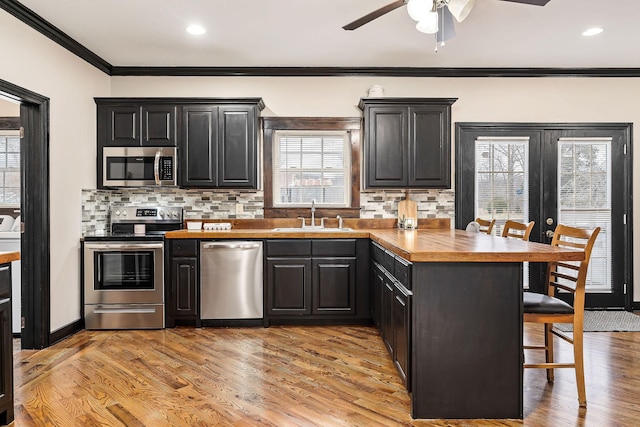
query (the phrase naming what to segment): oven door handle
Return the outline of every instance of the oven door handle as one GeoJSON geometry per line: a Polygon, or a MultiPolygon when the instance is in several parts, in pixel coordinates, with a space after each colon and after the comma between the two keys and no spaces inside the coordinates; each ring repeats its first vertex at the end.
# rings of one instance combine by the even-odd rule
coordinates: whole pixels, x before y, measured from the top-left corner
{"type": "Polygon", "coordinates": [[[162,249],[164,246],[162,242],[156,243],[97,243],[85,243],[85,248],[88,249],[100,250],[107,249],[135,250],[138,249],[162,249]]]}
{"type": "Polygon", "coordinates": [[[160,185],[160,178],[159,174],[160,160],[162,152],[159,148],[158,150],[155,154],[154,167],[154,176],[156,185],[160,185]]]}

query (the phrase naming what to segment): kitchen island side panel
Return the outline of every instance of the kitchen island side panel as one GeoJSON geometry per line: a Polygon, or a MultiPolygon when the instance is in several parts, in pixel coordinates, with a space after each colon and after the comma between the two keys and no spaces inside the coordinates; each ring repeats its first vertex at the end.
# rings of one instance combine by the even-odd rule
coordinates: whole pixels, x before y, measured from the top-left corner
{"type": "Polygon", "coordinates": [[[442,419],[447,418],[504,418],[523,419],[522,319],[522,263],[415,263],[413,269],[412,346],[412,418],[442,419]]]}

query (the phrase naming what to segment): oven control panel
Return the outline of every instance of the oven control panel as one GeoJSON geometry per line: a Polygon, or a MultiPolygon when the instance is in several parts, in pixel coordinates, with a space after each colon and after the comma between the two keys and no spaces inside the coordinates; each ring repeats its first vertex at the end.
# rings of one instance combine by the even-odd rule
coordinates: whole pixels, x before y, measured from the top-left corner
{"type": "Polygon", "coordinates": [[[126,222],[157,222],[172,221],[170,222],[182,221],[182,208],[176,207],[113,207],[111,210],[111,223],[126,222]]]}

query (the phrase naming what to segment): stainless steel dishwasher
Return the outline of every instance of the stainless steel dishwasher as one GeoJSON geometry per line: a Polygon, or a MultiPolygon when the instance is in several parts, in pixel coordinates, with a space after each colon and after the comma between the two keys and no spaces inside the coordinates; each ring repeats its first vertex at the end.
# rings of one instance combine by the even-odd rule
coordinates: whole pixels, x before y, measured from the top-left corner
{"type": "Polygon", "coordinates": [[[202,320],[241,319],[263,319],[263,251],[262,242],[250,241],[216,241],[214,242],[201,242],[200,251],[200,287],[201,291],[200,316],[202,320]]]}

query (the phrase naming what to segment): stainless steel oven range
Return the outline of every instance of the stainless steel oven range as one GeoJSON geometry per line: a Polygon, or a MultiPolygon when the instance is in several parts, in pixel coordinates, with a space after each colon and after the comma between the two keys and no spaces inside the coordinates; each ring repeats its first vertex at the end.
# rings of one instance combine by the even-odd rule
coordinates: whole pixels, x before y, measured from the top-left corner
{"type": "Polygon", "coordinates": [[[85,236],[83,244],[84,292],[84,310],[85,328],[90,329],[153,329],[164,328],[164,232],[171,230],[176,230],[182,228],[182,209],[170,207],[118,207],[111,209],[111,232],[103,236],[85,236]]]}

